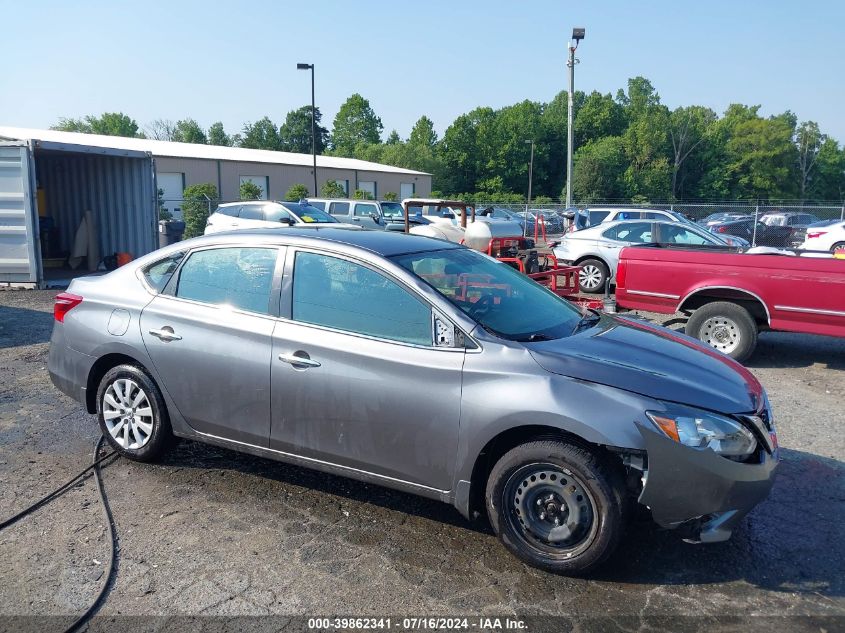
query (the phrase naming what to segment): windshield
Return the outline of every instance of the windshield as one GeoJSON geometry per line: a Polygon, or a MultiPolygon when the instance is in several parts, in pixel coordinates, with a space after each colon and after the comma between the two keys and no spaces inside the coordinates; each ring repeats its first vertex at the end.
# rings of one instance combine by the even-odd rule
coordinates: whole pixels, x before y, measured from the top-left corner
{"type": "Polygon", "coordinates": [[[382,202],[381,204],[382,212],[385,217],[393,217],[397,216],[402,217],[404,216],[404,210],[401,204],[397,202],[382,202]]]}
{"type": "Polygon", "coordinates": [[[336,219],[327,213],[309,204],[301,203],[295,204],[286,204],[287,208],[305,223],[338,223],[336,219]]]}
{"type": "Polygon", "coordinates": [[[524,342],[562,338],[570,335],[581,318],[579,311],[571,304],[508,265],[466,247],[395,256],[391,259],[426,282],[489,332],[506,339],[524,342]]]}

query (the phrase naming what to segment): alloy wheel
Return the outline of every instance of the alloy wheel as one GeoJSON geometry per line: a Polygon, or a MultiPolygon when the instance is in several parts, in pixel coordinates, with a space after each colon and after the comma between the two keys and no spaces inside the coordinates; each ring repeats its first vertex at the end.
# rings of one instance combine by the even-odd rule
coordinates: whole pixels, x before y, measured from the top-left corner
{"type": "Polygon", "coordinates": [[[149,442],[153,431],[153,413],[148,395],[137,382],[130,378],[118,378],[110,384],[103,395],[102,410],[106,428],[115,442],[123,448],[133,450],[142,448],[149,442]]]}

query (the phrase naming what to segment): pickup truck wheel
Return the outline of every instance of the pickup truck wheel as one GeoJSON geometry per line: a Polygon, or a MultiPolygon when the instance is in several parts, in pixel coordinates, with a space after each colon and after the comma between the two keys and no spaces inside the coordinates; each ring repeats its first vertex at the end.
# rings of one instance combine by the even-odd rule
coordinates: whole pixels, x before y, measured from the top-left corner
{"type": "Polygon", "coordinates": [[[625,506],[624,499],[624,482],[619,469],[602,456],[572,444],[554,440],[531,442],[517,446],[502,457],[491,470],[486,489],[486,502],[488,515],[495,532],[508,550],[526,563],[555,573],[574,575],[586,573],[604,561],[616,547],[623,531],[625,506]]]}
{"type": "Polygon", "coordinates": [[[593,294],[599,293],[603,291],[609,275],[608,267],[601,260],[595,259],[587,259],[580,263],[579,280],[579,285],[581,292],[593,294]]]}
{"type": "Polygon", "coordinates": [[[747,310],[741,306],[730,302],[713,302],[704,305],[693,312],[689,319],[685,328],[685,333],[696,338],[739,361],[743,361],[750,356],[756,347],[758,331],[756,323],[747,310]]]}

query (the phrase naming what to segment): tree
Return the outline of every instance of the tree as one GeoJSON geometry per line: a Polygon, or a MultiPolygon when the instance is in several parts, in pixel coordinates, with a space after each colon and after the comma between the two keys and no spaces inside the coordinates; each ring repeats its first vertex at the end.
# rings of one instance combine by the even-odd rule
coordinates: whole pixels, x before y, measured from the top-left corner
{"type": "Polygon", "coordinates": [[[375,144],[380,142],[380,137],[383,130],[383,125],[380,118],[375,114],[368,100],[356,93],[349,97],[341,106],[334,120],[331,140],[334,152],[344,156],[350,155],[358,143],[362,142],[375,144]]]}
{"type": "Polygon", "coordinates": [[[688,107],[679,107],[670,114],[669,121],[669,132],[672,148],[672,171],[671,192],[672,200],[677,199],[679,190],[684,176],[682,169],[690,155],[700,148],[717,117],[714,111],[702,106],[692,106],[688,107]]]}
{"type": "Polygon", "coordinates": [[[353,199],[360,200],[373,200],[373,195],[368,191],[360,189],[356,189],[353,195],[353,199]]]}
{"type": "Polygon", "coordinates": [[[261,199],[264,192],[263,188],[251,181],[242,181],[239,188],[239,196],[241,200],[257,200],[261,199]]]}
{"type": "Polygon", "coordinates": [[[51,129],[57,130],[115,136],[143,138],[136,121],[123,113],[105,113],[98,117],[89,115],[81,119],[61,118],[58,124],[51,129]]]}
{"type": "Polygon", "coordinates": [[[212,182],[187,186],[183,193],[182,212],[185,223],[185,239],[204,234],[207,219],[210,213],[210,207],[218,200],[218,194],[216,186],[212,182]]]}
{"type": "Polygon", "coordinates": [[[248,123],[244,125],[240,143],[240,147],[255,149],[273,150],[277,151],[281,149],[281,140],[279,134],[279,130],[269,117],[265,117],[254,123],[248,123]]]}
{"type": "Polygon", "coordinates": [[[383,194],[383,199],[386,201],[397,201],[398,197],[397,193],[389,191],[383,194]]]}
{"type": "MultiPolygon", "coordinates": [[[[583,102],[577,110],[574,119],[574,134],[576,147],[580,147],[592,141],[609,136],[615,136],[622,135],[625,129],[626,121],[624,108],[609,94],[602,94],[597,91],[594,91],[584,98],[583,102]]],[[[565,134],[565,123],[562,130],[565,134]]]]}
{"type": "Polygon", "coordinates": [[[175,131],[176,125],[172,120],[166,119],[157,119],[144,126],[144,130],[147,137],[152,139],[164,141],[172,141],[175,131]]]}
{"type": "Polygon", "coordinates": [[[573,172],[573,194],[578,201],[587,203],[602,200],[618,200],[628,197],[624,177],[627,160],[624,142],[620,136],[610,136],[593,141],[582,147],[575,154],[573,172]]]}
{"type": "Polygon", "coordinates": [[[816,176],[810,183],[809,189],[812,197],[821,201],[834,201],[845,202],[845,149],[840,149],[839,145],[834,139],[826,138],[822,144],[817,157],[817,171],[816,176]]]}
{"type": "Polygon", "coordinates": [[[797,191],[796,167],[798,150],[792,141],[795,133],[794,118],[786,114],[765,119],[757,117],[742,122],[736,125],[727,144],[727,170],[729,178],[731,198],[739,199],[783,199],[794,198],[797,191]]]}
{"type": "Polygon", "coordinates": [[[288,201],[298,201],[305,198],[309,197],[309,192],[307,186],[301,183],[296,183],[289,188],[284,198],[288,201]]]}
{"type": "Polygon", "coordinates": [[[322,197],[329,198],[346,198],[346,192],[340,184],[333,180],[329,180],[324,183],[321,191],[322,197]]]}
{"type": "Polygon", "coordinates": [[[226,134],[222,122],[217,121],[211,125],[208,131],[208,144],[218,146],[232,146],[233,142],[232,138],[226,134]]]}
{"type": "Polygon", "coordinates": [[[806,200],[807,191],[817,171],[817,162],[822,145],[827,139],[826,135],[821,133],[818,124],[812,121],[808,121],[801,124],[796,133],[796,141],[798,152],[798,169],[800,201],[806,200]]]}
{"type": "MultiPolygon", "coordinates": [[[[311,106],[307,105],[287,113],[285,122],[279,129],[280,149],[285,151],[310,154],[312,150],[312,137],[311,106]]],[[[320,125],[322,116],[320,110],[316,107],[315,112],[316,154],[322,154],[325,150],[328,143],[329,134],[327,129],[320,125]]]]}
{"type": "Polygon", "coordinates": [[[394,145],[398,144],[402,142],[398,133],[395,129],[390,132],[385,143],[387,145],[394,145]]]}
{"type": "Polygon", "coordinates": [[[437,135],[435,131],[433,121],[424,115],[414,124],[409,139],[409,144],[416,147],[424,147],[433,148],[437,141],[437,135]]]}
{"type": "Polygon", "coordinates": [[[194,119],[190,118],[176,122],[172,140],[179,142],[199,144],[207,144],[208,140],[204,131],[194,119]]]}

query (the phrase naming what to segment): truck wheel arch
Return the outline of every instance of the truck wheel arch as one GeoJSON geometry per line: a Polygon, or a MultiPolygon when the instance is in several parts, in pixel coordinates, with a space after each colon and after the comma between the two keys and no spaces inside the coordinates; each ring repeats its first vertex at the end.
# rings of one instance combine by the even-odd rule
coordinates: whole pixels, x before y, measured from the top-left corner
{"type": "Polygon", "coordinates": [[[705,286],[691,291],[681,299],[676,309],[677,312],[693,311],[707,303],[715,301],[724,301],[733,302],[745,307],[758,322],[770,325],[770,313],[768,307],[758,294],[748,290],[729,286],[705,286]]]}

